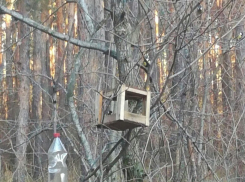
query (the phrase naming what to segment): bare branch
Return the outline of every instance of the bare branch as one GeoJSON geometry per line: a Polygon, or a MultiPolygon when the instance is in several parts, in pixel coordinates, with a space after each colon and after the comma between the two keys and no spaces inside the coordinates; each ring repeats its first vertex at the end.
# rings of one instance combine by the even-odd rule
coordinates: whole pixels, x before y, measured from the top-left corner
{"type": "Polygon", "coordinates": [[[1,5],[0,6],[0,12],[3,14],[7,14],[24,23],[32,27],[50,35],[58,39],[66,41],[69,41],[70,43],[80,47],[96,50],[104,53],[105,54],[110,54],[110,56],[116,59],[118,59],[114,50],[109,50],[109,48],[104,47],[100,44],[83,41],[73,38],[72,38],[65,34],[60,33],[45,26],[29,18],[24,17],[24,16],[17,12],[10,10],[7,8],[1,5]]]}

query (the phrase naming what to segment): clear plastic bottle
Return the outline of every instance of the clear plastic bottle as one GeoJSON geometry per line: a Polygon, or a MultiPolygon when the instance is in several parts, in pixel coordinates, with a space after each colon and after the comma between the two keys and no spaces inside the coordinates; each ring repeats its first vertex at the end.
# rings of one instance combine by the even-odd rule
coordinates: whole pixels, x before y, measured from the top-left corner
{"type": "Polygon", "coordinates": [[[49,174],[48,178],[48,182],[68,182],[68,174],[66,162],[67,154],[67,152],[63,144],[60,139],[60,133],[54,133],[54,139],[48,151],[48,163],[49,161],[48,170],[49,174]]]}

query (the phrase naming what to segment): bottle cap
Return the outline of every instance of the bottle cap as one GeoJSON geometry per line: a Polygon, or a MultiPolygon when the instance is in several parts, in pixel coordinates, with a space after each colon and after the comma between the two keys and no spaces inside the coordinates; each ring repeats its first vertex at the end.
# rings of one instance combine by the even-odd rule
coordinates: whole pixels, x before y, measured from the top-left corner
{"type": "Polygon", "coordinates": [[[53,134],[54,138],[60,137],[60,133],[55,133],[53,134]]]}

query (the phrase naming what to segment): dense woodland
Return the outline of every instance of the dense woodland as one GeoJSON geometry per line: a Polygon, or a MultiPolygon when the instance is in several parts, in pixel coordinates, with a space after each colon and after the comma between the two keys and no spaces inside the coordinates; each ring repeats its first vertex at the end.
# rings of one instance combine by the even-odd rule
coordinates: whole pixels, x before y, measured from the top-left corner
{"type": "MultiPolygon", "coordinates": [[[[67,162],[69,173],[69,181],[104,181],[113,182],[118,181],[153,182],[208,181],[241,182],[245,180],[245,92],[244,88],[245,66],[245,42],[244,38],[245,6],[244,0],[74,0],[0,0],[0,83],[0,181],[6,182],[47,181],[48,169],[47,151],[53,139],[54,128],[61,133],[61,138],[68,152],[67,162]],[[95,104],[96,95],[101,91],[120,87],[123,83],[134,88],[151,91],[150,126],[118,131],[96,127],[95,104]]],[[[132,110],[139,110],[139,102],[130,105],[132,110]]]]}

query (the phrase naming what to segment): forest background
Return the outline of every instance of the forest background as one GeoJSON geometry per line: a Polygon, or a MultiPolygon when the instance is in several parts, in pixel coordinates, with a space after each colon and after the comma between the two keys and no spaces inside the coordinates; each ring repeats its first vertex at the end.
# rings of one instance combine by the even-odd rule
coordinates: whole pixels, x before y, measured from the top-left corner
{"type": "MultiPolygon", "coordinates": [[[[33,181],[47,181],[47,151],[53,139],[54,120],[68,152],[67,162],[69,173],[69,181],[135,181],[139,182],[172,181],[245,181],[245,140],[244,131],[245,127],[244,106],[245,41],[244,36],[245,8],[243,0],[76,0],[0,0],[0,111],[0,166],[1,180],[18,182],[33,181]],[[100,129],[96,127],[95,98],[100,91],[120,87],[123,83],[132,87],[151,91],[150,126],[126,130],[121,132],[108,129],[100,129]]],[[[139,103],[130,104],[131,110],[137,112],[139,103]]]]}

